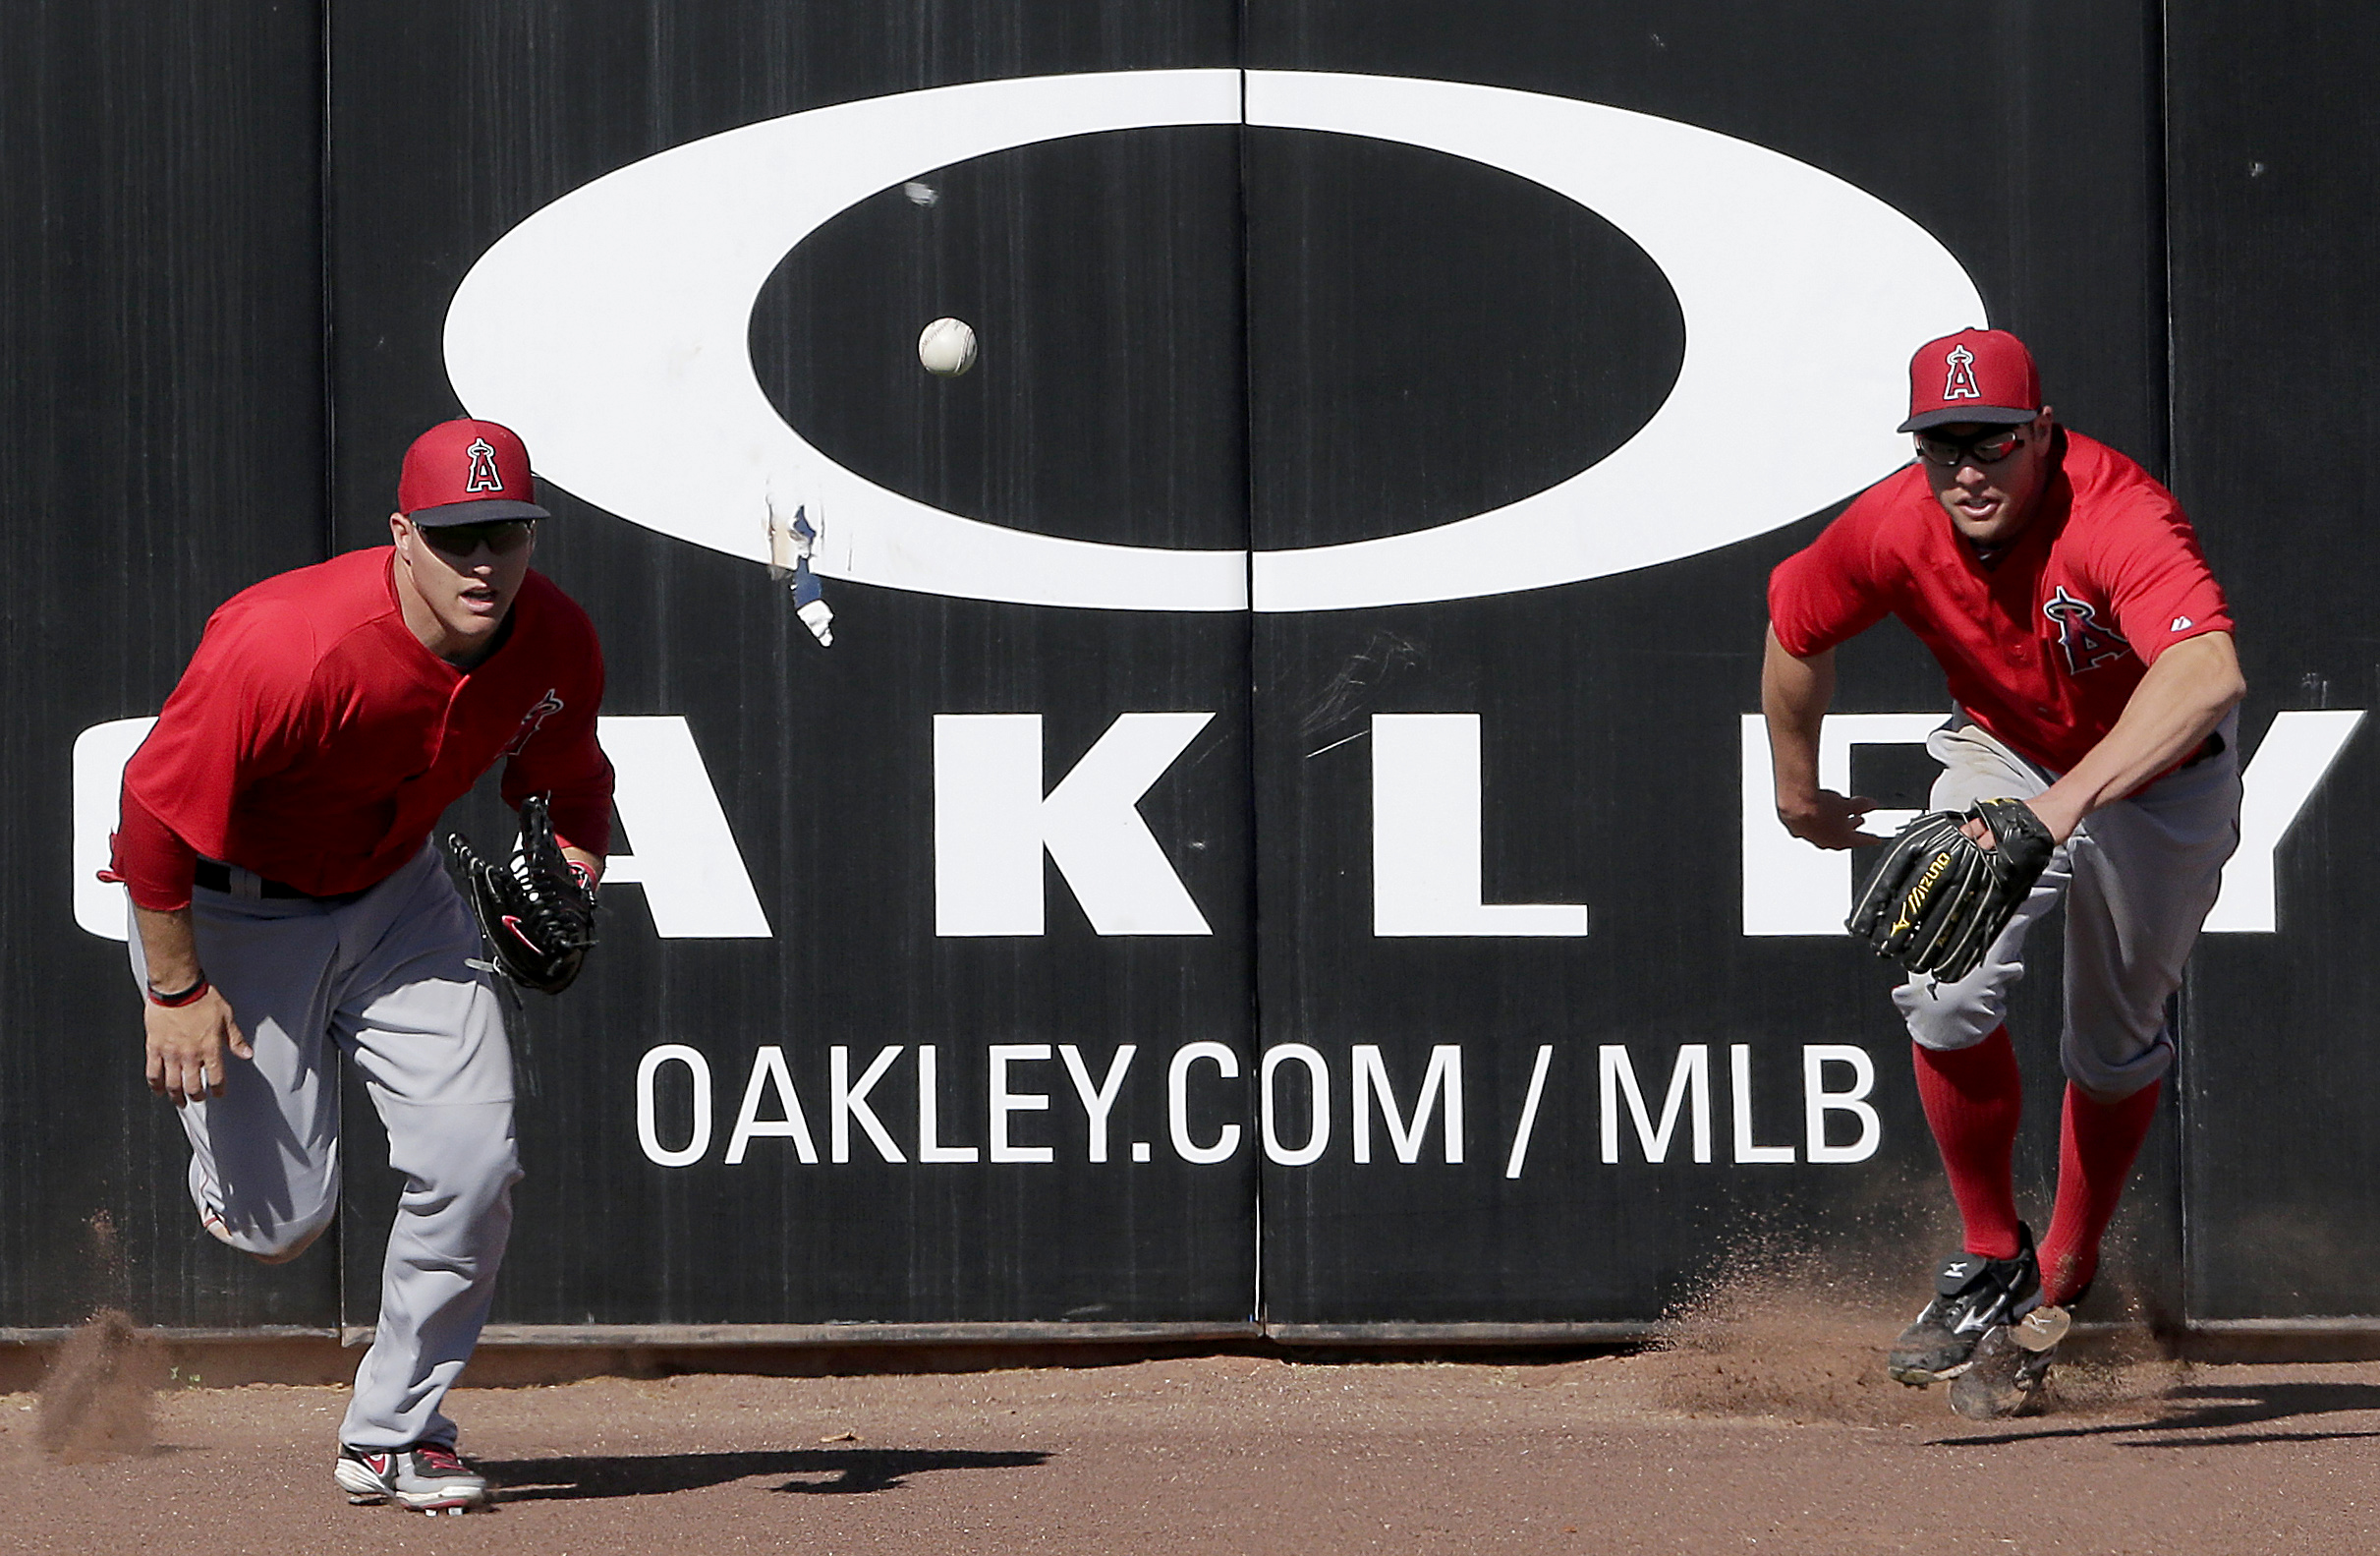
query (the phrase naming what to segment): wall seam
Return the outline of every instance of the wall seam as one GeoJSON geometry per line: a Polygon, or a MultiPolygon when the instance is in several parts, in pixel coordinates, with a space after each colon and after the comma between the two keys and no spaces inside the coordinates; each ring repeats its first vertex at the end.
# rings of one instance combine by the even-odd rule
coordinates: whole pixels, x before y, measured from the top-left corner
{"type": "MultiPolygon", "coordinates": [[[[321,419],[323,455],[319,550],[324,561],[338,553],[338,478],[333,268],[332,181],[333,0],[322,0],[317,12],[319,68],[317,185],[318,335],[321,370],[321,419]]],[[[327,1233],[335,1274],[335,1324],[345,1326],[349,1312],[349,1283],[345,1250],[348,1211],[344,1193],[327,1233]]],[[[345,1126],[345,1086],[333,1089],[332,1104],[343,1135],[345,1126]]],[[[343,1057],[333,1062],[343,1073],[346,1062],[343,1057]]]]}
{"type": "MultiPolygon", "coordinates": [[[[2174,290],[2173,285],[2170,0],[2154,0],[2144,15],[2150,32],[2147,76],[2151,97],[2152,172],[2160,347],[2157,358],[2168,482],[2179,487],[2182,456],[2176,403],[2174,290]]],[[[2188,1055],[2193,1032],[2195,967],[2187,963],[2175,1005],[2176,1071],[2175,1083],[2177,1285],[2182,1324],[2191,1324],[2197,1317],[2192,1202],[2194,1114],[2188,1055]]]]}
{"type": "MultiPolygon", "coordinates": [[[[1263,926],[1261,919],[1264,851],[1262,789],[1257,759],[1259,722],[1254,562],[1256,548],[1257,488],[1254,455],[1254,345],[1248,184],[1248,76],[1246,52],[1250,0],[1239,0],[1234,49],[1239,94],[1235,218],[1240,250],[1239,301],[1242,349],[1242,460],[1246,526],[1243,550],[1247,700],[1242,724],[1248,750],[1250,869],[1246,907],[1249,953],[1248,1029],[1251,1038],[1248,1100],[1254,1106],[1256,1068],[1265,1041],[1263,926]]],[[[1250,1225],[1253,1248],[1249,1316],[1261,1326],[1270,1322],[1266,1279],[1266,1166],[1259,1141],[1254,1162],[1254,1191],[1250,1225]]]]}

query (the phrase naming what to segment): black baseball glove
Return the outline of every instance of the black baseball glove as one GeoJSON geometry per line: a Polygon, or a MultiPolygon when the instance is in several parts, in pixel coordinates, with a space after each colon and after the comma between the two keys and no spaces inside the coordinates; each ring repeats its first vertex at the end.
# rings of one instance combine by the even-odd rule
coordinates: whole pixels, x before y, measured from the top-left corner
{"type": "Polygon", "coordinates": [[[1878,954],[1900,962],[1911,973],[1954,983],[1971,973],[2012,918],[2051,860],[2055,844],[2047,829],[2022,800],[1981,799],[1970,812],[1939,811],[1922,814],[1890,842],[1845,924],[1851,934],[1867,942],[1878,954]],[[1996,845],[1988,848],[1964,836],[1962,826],[1979,818],[1989,829],[1996,845]]]}
{"type": "Polygon", "coordinates": [[[558,995],[576,979],[588,949],[595,944],[593,887],[562,852],[553,832],[545,795],[536,795],[520,806],[521,845],[507,865],[500,868],[481,857],[460,834],[449,834],[446,843],[466,880],[467,892],[498,969],[519,985],[558,995]]]}

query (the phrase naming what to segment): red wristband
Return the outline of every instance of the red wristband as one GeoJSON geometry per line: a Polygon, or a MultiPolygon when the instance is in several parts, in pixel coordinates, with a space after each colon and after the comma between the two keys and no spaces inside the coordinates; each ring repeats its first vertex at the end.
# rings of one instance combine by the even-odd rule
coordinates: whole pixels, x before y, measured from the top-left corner
{"type": "Polygon", "coordinates": [[[162,1008],[174,1009],[188,1006],[195,1003],[210,991],[211,984],[202,974],[198,982],[188,989],[171,995],[161,995],[154,990],[153,986],[148,988],[147,995],[149,1002],[162,1008]]]}

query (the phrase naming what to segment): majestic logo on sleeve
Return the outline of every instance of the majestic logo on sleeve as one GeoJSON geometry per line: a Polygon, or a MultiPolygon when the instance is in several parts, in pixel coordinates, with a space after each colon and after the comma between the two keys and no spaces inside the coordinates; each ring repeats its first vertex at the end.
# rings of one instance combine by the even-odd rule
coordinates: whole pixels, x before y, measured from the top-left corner
{"type": "Polygon", "coordinates": [[[494,448],[483,438],[476,438],[465,450],[471,461],[465,490],[470,492],[504,490],[504,486],[494,459],[494,448]]]}
{"type": "Polygon", "coordinates": [[[2043,604],[2044,614],[2058,626],[2060,646],[2070,673],[2079,674],[2130,653],[2129,644],[2119,631],[2097,619],[2094,605],[2071,596],[2061,584],[2052,599],[2043,604]]]}
{"type": "Polygon", "coordinates": [[[503,750],[502,755],[509,757],[518,755],[546,720],[566,706],[555,689],[549,688],[543,696],[524,717],[513,738],[503,750]]]}
{"type": "Polygon", "coordinates": [[[1943,398],[1947,401],[1956,399],[1972,399],[1979,400],[1982,396],[1973,372],[1974,356],[1962,343],[1955,346],[1946,358],[1948,373],[1943,398]]]}

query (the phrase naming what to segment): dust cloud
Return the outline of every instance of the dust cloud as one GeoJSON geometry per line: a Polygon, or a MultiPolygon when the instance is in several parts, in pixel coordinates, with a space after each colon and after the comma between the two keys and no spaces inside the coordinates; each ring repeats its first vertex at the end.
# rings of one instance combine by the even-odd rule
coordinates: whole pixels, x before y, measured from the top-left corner
{"type": "MultiPolygon", "coordinates": [[[[1659,1347],[1636,1363],[1654,1409],[1690,1417],[1757,1417],[1864,1426],[1966,1426],[1948,1411],[1946,1384],[1920,1390],[1896,1382],[1885,1373],[1885,1352],[1927,1298],[1924,1280],[1907,1269],[1880,1270],[1870,1260],[1765,1242],[1721,1262],[1721,1273],[1666,1314],[1659,1347]]],[[[2187,1364],[2175,1358],[2142,1312],[2110,1314],[2067,1343],[2036,1413],[2080,1416],[2162,1414],[2164,1401],[2187,1380],[2187,1364]]]]}
{"type": "Polygon", "coordinates": [[[158,1343],[139,1329],[125,1312],[110,1307],[95,1314],[63,1342],[39,1387],[36,1440],[42,1449],[66,1463],[91,1462],[145,1453],[154,1445],[152,1398],[165,1376],[164,1353],[158,1343]]]}

